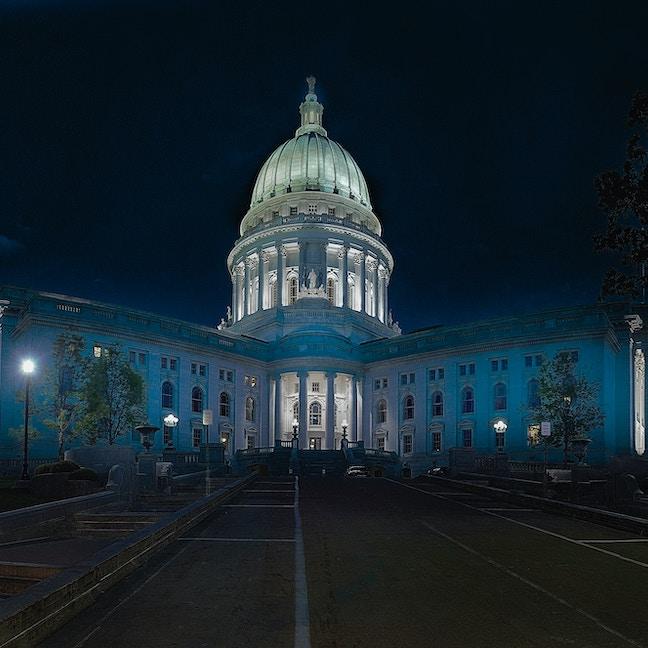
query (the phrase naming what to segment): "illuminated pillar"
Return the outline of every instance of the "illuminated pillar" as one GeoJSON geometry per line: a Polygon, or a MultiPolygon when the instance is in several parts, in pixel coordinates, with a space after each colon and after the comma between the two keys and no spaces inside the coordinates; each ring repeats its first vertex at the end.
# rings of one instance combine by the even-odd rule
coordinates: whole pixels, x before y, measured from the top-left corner
{"type": "Polygon", "coordinates": [[[366,313],[366,259],[365,254],[362,252],[358,254],[356,258],[359,265],[359,284],[358,288],[360,297],[360,312],[366,313]]]}
{"type": "Polygon", "coordinates": [[[275,440],[282,439],[283,426],[282,423],[283,400],[282,387],[282,378],[280,373],[275,374],[275,391],[274,414],[274,436],[275,440]]]}
{"type": "Polygon", "coordinates": [[[243,287],[244,291],[243,296],[243,316],[248,315],[250,312],[250,259],[246,258],[244,262],[244,272],[243,287]]]}
{"type": "Polygon", "coordinates": [[[344,244],[339,254],[340,258],[340,281],[342,293],[342,300],[341,305],[345,308],[349,307],[348,300],[348,256],[349,246],[344,244]]]}
{"type": "Polygon", "coordinates": [[[350,419],[349,424],[351,428],[351,432],[349,436],[350,440],[357,440],[358,403],[357,402],[357,378],[354,373],[350,381],[350,419]]]}
{"type": "Polygon", "coordinates": [[[334,426],[335,418],[334,414],[335,402],[335,394],[334,390],[336,373],[330,371],[326,373],[327,382],[326,405],[326,432],[325,449],[329,450],[334,449],[334,426]]]}
{"type": "Polygon", "coordinates": [[[284,306],[284,284],[286,253],[285,248],[280,243],[277,247],[277,306],[284,306]]]}
{"type": "Polygon", "coordinates": [[[258,258],[258,287],[257,310],[260,311],[264,310],[265,306],[265,288],[266,266],[268,259],[267,253],[259,249],[258,258]]]}
{"type": "Polygon", "coordinates": [[[297,373],[299,380],[299,444],[302,449],[308,447],[308,437],[307,422],[308,418],[307,405],[307,383],[308,371],[301,371],[297,373]]]}

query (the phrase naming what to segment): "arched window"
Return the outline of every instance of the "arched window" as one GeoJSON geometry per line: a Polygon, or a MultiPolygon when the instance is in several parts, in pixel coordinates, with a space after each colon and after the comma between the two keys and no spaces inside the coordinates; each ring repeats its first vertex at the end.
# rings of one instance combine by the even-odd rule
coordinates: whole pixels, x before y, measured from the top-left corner
{"type": "Polygon", "coordinates": [[[496,411],[501,410],[507,410],[507,389],[505,383],[497,383],[494,388],[494,408],[496,411]]]}
{"type": "Polygon", "coordinates": [[[540,405],[540,400],[538,391],[539,385],[539,381],[534,378],[529,381],[527,385],[527,401],[528,407],[532,408],[536,408],[540,405]]]}
{"type": "Polygon", "coordinates": [[[355,284],[353,280],[349,277],[348,288],[348,307],[355,310],[355,284]]]}
{"type": "Polygon", "coordinates": [[[386,423],[387,419],[387,404],[385,400],[381,399],[377,404],[377,423],[382,424],[386,423]]]}
{"type": "Polygon", "coordinates": [[[474,413],[475,404],[474,401],[474,392],[472,388],[468,387],[463,390],[462,395],[462,413],[474,413]]]}
{"type": "Polygon", "coordinates": [[[414,419],[414,413],[415,401],[413,395],[409,395],[404,399],[403,414],[403,418],[407,420],[408,419],[414,419]]]}
{"type": "Polygon", "coordinates": [[[219,399],[219,415],[225,417],[230,417],[230,395],[226,392],[221,392],[219,399]]]}
{"type": "Polygon", "coordinates": [[[309,425],[314,426],[321,426],[322,422],[322,408],[319,402],[315,401],[309,407],[309,425]]]}
{"type": "Polygon", "coordinates": [[[166,381],[162,383],[161,394],[162,408],[173,408],[173,385],[170,381],[166,381]]]}
{"type": "Polygon", "coordinates": [[[255,421],[255,401],[253,397],[249,396],[246,398],[245,409],[245,415],[246,421],[255,421]]]}
{"type": "Polygon", "coordinates": [[[288,280],[289,294],[289,304],[293,304],[296,302],[298,293],[298,282],[296,277],[292,277],[288,280]]]}
{"type": "Polygon", "coordinates": [[[432,416],[443,416],[444,412],[443,394],[441,391],[437,391],[432,394],[432,416]]]}
{"type": "Polygon", "coordinates": [[[327,297],[329,302],[333,305],[335,305],[336,282],[334,278],[330,277],[327,281],[327,297]]]}
{"type": "Polygon", "coordinates": [[[192,412],[199,413],[203,411],[203,390],[197,386],[192,389],[191,396],[191,402],[192,412]]]}

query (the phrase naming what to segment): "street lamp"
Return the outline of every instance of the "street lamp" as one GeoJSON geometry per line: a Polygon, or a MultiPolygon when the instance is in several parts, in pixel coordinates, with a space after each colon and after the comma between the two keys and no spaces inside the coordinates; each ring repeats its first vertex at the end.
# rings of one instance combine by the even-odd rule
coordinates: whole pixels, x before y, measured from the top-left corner
{"type": "Polygon", "coordinates": [[[298,436],[298,429],[299,425],[298,421],[296,417],[295,418],[294,416],[292,425],[293,431],[293,440],[296,440],[298,436]]]}
{"type": "MultiPolygon", "coordinates": [[[[172,429],[176,427],[180,419],[172,413],[170,413],[164,417],[163,421],[165,426],[172,429]]],[[[172,431],[168,442],[169,449],[173,449],[173,431],[172,431]]]]}
{"type": "Polygon", "coordinates": [[[24,359],[21,365],[21,369],[26,378],[25,395],[24,428],[23,455],[23,468],[21,480],[29,480],[28,463],[28,432],[29,410],[29,395],[31,376],[35,369],[35,364],[33,360],[29,359],[24,359]]]}
{"type": "Polygon", "coordinates": [[[348,424],[345,418],[341,423],[342,427],[342,439],[343,443],[346,442],[347,438],[347,432],[348,424]]]}
{"type": "Polygon", "coordinates": [[[500,420],[493,425],[495,432],[496,445],[496,449],[500,451],[504,449],[504,442],[505,436],[504,436],[508,426],[504,421],[500,420]]]}

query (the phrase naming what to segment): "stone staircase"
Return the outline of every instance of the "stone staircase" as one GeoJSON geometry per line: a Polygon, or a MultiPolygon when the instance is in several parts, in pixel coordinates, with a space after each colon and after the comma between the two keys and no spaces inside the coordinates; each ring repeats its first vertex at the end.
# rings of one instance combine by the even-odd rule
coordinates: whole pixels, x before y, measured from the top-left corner
{"type": "Polygon", "coordinates": [[[155,522],[160,518],[159,514],[148,512],[135,512],[128,511],[116,513],[80,513],[75,516],[77,535],[102,538],[107,537],[123,537],[155,522]]]}
{"type": "Polygon", "coordinates": [[[0,599],[3,599],[20,594],[35,584],[60,572],[62,568],[57,566],[14,562],[0,562],[0,599]]]}

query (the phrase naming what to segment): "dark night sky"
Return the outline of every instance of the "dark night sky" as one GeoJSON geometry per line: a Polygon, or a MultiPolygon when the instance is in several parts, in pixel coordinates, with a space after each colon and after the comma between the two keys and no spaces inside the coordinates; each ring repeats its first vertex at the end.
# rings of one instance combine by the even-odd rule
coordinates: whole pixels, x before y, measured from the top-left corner
{"type": "Polygon", "coordinates": [[[331,137],[352,153],[366,176],[375,208],[396,263],[389,296],[394,315],[405,329],[596,301],[600,279],[608,260],[592,253],[591,234],[604,226],[604,215],[597,210],[592,178],[603,169],[620,167],[628,133],[624,122],[633,92],[648,89],[647,2],[430,2],[428,15],[421,15],[422,3],[393,5],[385,12],[373,3],[295,5],[289,10],[270,2],[63,1],[5,2],[0,10],[0,132],[0,282],[112,302],[207,324],[217,323],[232,295],[224,259],[236,239],[258,168],[275,147],[294,134],[307,73],[318,77],[318,95],[325,106],[324,123],[331,137]]]}

